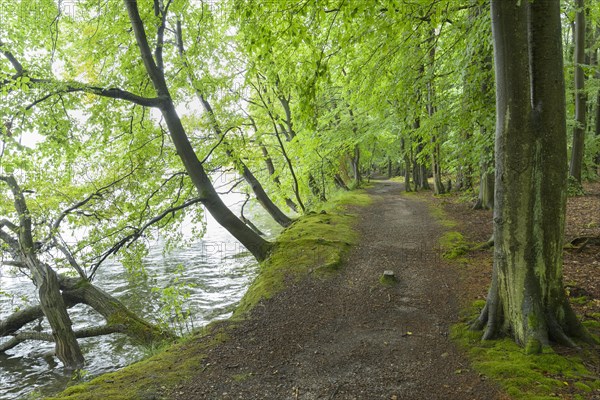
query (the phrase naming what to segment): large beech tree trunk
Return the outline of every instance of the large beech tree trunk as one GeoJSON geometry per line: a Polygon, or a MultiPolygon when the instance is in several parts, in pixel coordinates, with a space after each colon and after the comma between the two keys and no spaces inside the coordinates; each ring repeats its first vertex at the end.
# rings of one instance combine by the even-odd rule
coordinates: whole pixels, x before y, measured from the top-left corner
{"type": "Polygon", "coordinates": [[[494,231],[495,243],[492,281],[486,305],[474,328],[485,328],[484,339],[490,339],[502,334],[511,335],[530,352],[537,352],[551,340],[574,346],[573,337],[588,338],[587,333],[576,317],[569,304],[563,287],[562,266],[567,176],[566,118],[559,0],[550,0],[542,2],[491,0],[497,92],[496,153],[496,192],[494,214],[494,231]]]}

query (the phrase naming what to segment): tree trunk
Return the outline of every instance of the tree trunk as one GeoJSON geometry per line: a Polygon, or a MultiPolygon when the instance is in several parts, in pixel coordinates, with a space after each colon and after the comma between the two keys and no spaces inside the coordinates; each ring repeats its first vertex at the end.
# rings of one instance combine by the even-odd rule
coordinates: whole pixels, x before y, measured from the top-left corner
{"type": "MultiPolygon", "coordinates": [[[[596,96],[595,121],[595,136],[597,141],[600,141],[600,89],[598,89],[596,96]]],[[[600,62],[600,49],[596,50],[595,59],[596,70],[595,77],[597,81],[600,81],[600,68],[599,70],[600,62]]],[[[600,176],[600,151],[599,149],[594,158],[597,170],[597,175],[600,176]]],[[[600,40],[600,27],[596,27],[596,40],[600,40]]]]}
{"type": "Polygon", "coordinates": [[[205,111],[208,115],[213,130],[216,136],[224,142],[222,142],[226,149],[227,156],[231,158],[233,162],[239,169],[243,177],[254,193],[258,201],[261,205],[277,223],[284,227],[290,226],[292,220],[283,213],[272,201],[258,180],[241,159],[235,155],[233,150],[228,141],[224,139],[225,134],[223,132],[212,107],[207,99],[202,93],[196,84],[195,79],[185,57],[181,20],[177,20],[177,35],[178,51],[184,65],[188,71],[188,79],[205,111]]]}
{"type": "Polygon", "coordinates": [[[78,369],[84,366],[84,357],[72,328],[72,323],[68,313],[60,291],[58,279],[55,272],[49,267],[44,265],[32,254],[24,255],[24,261],[32,272],[39,296],[41,308],[52,330],[52,336],[55,343],[55,353],[57,357],[63,364],[66,369],[78,369]]]}
{"type": "MultiPolygon", "coordinates": [[[[144,345],[175,339],[174,335],[140,318],[129,310],[117,299],[96,287],[86,280],[61,276],[57,280],[57,285],[62,291],[61,301],[69,308],[78,304],[85,304],[91,307],[105,318],[107,322],[106,326],[88,328],[74,333],[77,338],[96,336],[112,333],[122,333],[127,335],[135,341],[144,345]]],[[[20,332],[23,326],[45,316],[42,305],[27,308],[14,313],[0,323],[0,337],[13,336],[13,340],[0,346],[0,353],[4,352],[26,340],[38,340],[55,341],[54,336],[41,332],[20,332]]]]}
{"type": "Polygon", "coordinates": [[[140,344],[150,344],[168,340],[174,339],[174,335],[168,331],[150,323],[139,317],[131,311],[117,299],[89,282],[85,280],[77,279],[73,278],[61,277],[60,284],[63,291],[63,296],[68,303],[73,304],[85,304],[91,307],[105,318],[108,326],[113,326],[118,325],[123,326],[122,332],[140,344]]]}
{"type": "MultiPolygon", "coordinates": [[[[476,205],[475,203],[474,209],[494,209],[494,188],[495,180],[494,173],[490,171],[490,167],[489,162],[485,159],[489,156],[485,153],[484,160],[481,164],[481,175],[479,189],[478,199],[476,205]]],[[[486,153],[492,152],[493,153],[491,149],[487,150],[486,148],[486,153]]]]}
{"type": "Polygon", "coordinates": [[[349,191],[349,188],[348,187],[339,173],[334,175],[334,182],[337,187],[343,190],[348,191],[349,191]]]}
{"type": "Polygon", "coordinates": [[[410,155],[409,151],[407,151],[404,138],[401,138],[401,150],[403,154],[404,168],[404,177],[405,191],[410,192],[412,191],[410,183],[410,178],[412,169],[411,166],[411,159],[410,155]]]}
{"type": "Polygon", "coordinates": [[[537,352],[551,340],[574,346],[571,337],[590,338],[570,307],[563,287],[562,272],[562,259],[566,202],[567,164],[565,100],[562,55],[560,8],[559,0],[514,3],[503,0],[491,0],[496,74],[496,95],[497,109],[496,132],[496,192],[494,214],[494,263],[492,281],[486,305],[473,328],[485,328],[484,339],[490,339],[502,334],[510,335],[529,352],[537,352]]]}
{"type": "MultiPolygon", "coordinates": [[[[274,164],[265,145],[261,143],[260,145],[264,160],[267,167],[268,172],[272,179],[275,184],[281,189],[281,182],[279,178],[275,173],[275,169],[274,164]]],[[[298,207],[289,197],[285,197],[284,201],[285,201],[287,206],[294,212],[298,212],[298,207]]]]}
{"type": "Polygon", "coordinates": [[[584,150],[586,126],[586,103],[587,97],[584,90],[585,80],[585,75],[582,66],[585,62],[585,42],[586,34],[584,0],[576,0],[575,5],[577,10],[576,14],[575,25],[574,61],[575,65],[574,77],[575,85],[575,125],[573,129],[572,150],[569,172],[579,185],[581,185],[582,179],[582,170],[584,154],[584,150]]]}
{"type": "Polygon", "coordinates": [[[360,149],[358,145],[355,145],[354,149],[354,153],[351,159],[352,168],[353,174],[357,187],[359,187],[362,182],[362,178],[360,170],[360,149]]]}
{"type": "Polygon", "coordinates": [[[167,86],[163,70],[158,67],[148,43],[145,30],[138,10],[137,1],[133,0],[123,0],[125,4],[140,53],[147,73],[161,102],[159,108],[168,128],[172,141],[183,164],[198,192],[203,204],[217,222],[227,230],[251,252],[257,260],[263,261],[268,255],[272,244],[262,238],[246,225],[229,210],[220,198],[196,154],[191,144],[177,112],[167,86]]]}
{"type": "Polygon", "coordinates": [[[62,298],[56,273],[47,265],[41,262],[35,252],[35,245],[33,237],[31,216],[22,189],[13,176],[0,176],[0,180],[7,184],[12,193],[15,210],[19,218],[19,225],[15,230],[18,235],[18,240],[13,239],[10,243],[15,247],[10,251],[16,256],[16,260],[25,265],[29,270],[34,283],[38,291],[41,309],[50,324],[53,339],[55,343],[55,351],[58,358],[63,364],[66,369],[77,369],[82,367],[84,363],[84,358],[72,328],[72,323],[62,298]]]}
{"type": "MultiPolygon", "coordinates": [[[[435,45],[436,39],[435,34],[435,30],[431,29],[428,41],[430,46],[429,53],[429,66],[431,70],[427,84],[427,104],[426,106],[429,118],[432,118],[436,112],[435,99],[435,91],[434,72],[436,50],[435,45]]],[[[440,164],[441,160],[441,151],[436,132],[433,132],[431,137],[432,149],[431,157],[434,186],[434,194],[438,195],[446,193],[441,176],[441,168],[440,164]]]]}
{"type": "Polygon", "coordinates": [[[433,137],[432,140],[434,144],[433,148],[432,157],[432,169],[434,181],[434,194],[438,195],[446,193],[446,189],[442,183],[440,161],[441,156],[440,154],[441,152],[439,144],[437,141],[436,137],[433,137]]]}

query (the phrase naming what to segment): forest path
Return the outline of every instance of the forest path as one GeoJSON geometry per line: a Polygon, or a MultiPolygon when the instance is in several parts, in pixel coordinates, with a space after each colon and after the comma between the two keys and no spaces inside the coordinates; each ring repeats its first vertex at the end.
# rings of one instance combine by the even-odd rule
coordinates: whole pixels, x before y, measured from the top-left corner
{"type": "Polygon", "coordinates": [[[457,320],[459,281],[455,267],[445,262],[439,255],[438,240],[445,230],[430,214],[427,203],[401,195],[401,184],[388,181],[377,181],[369,191],[375,200],[371,206],[358,209],[359,244],[352,249],[346,263],[332,279],[304,279],[260,305],[253,311],[252,316],[233,330],[230,339],[209,352],[206,361],[210,366],[196,377],[173,393],[177,399],[502,399],[497,388],[469,369],[469,363],[448,338],[449,326],[457,320]],[[393,270],[399,282],[392,286],[383,285],[378,281],[384,270],[393,270]]]}

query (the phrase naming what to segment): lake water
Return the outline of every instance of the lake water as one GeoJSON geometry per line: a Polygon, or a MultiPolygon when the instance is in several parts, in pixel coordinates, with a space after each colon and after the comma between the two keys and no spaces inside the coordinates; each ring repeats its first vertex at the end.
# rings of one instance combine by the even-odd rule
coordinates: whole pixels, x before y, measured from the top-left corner
{"type": "MultiPolygon", "coordinates": [[[[115,262],[108,263],[100,269],[94,283],[123,302],[134,311],[154,322],[167,317],[161,310],[160,293],[151,287],[163,288],[175,285],[190,293],[183,306],[192,314],[186,326],[171,322],[176,329],[199,328],[214,320],[227,318],[244,293],[259,269],[255,260],[233,237],[206,214],[207,234],[192,245],[163,254],[163,245],[159,242],[155,242],[144,261],[149,277],[132,280],[127,278],[121,265],[115,262]]],[[[53,349],[53,343],[36,342],[24,342],[5,354],[0,354],[0,400],[25,399],[36,394],[49,395],[63,389],[71,379],[54,359],[42,356],[53,349]]],[[[115,370],[142,358],[147,350],[133,345],[124,335],[110,335],[79,340],[87,362],[84,368],[84,379],[115,370]]],[[[34,298],[34,289],[30,280],[25,277],[11,276],[4,272],[0,277],[0,291],[34,298]]],[[[102,323],[103,319],[89,307],[79,305],[70,311],[75,329],[102,323]]],[[[252,206],[250,212],[246,212],[267,236],[273,237],[280,229],[258,206],[252,206]]],[[[0,294],[0,319],[11,313],[19,301],[0,294]]],[[[239,212],[240,195],[229,194],[226,201],[235,212],[239,212]]]]}

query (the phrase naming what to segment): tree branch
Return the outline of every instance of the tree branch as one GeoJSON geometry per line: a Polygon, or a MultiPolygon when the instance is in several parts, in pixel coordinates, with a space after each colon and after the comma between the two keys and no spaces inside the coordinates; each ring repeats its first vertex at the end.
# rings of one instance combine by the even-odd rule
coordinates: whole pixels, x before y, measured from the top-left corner
{"type": "Polygon", "coordinates": [[[15,209],[19,217],[19,243],[23,250],[33,252],[34,246],[32,231],[32,225],[31,218],[23,192],[21,188],[12,174],[7,176],[0,176],[0,181],[4,181],[9,187],[13,195],[15,209]]]}
{"type": "Polygon", "coordinates": [[[133,232],[123,238],[109,249],[102,254],[97,262],[93,264],[89,280],[91,280],[95,274],[99,266],[110,256],[116,253],[125,246],[129,246],[142,235],[145,230],[169,215],[192,205],[204,201],[204,198],[197,197],[193,199],[189,200],[178,206],[170,208],[165,210],[142,226],[138,228],[132,228],[133,232]]]}
{"type": "MultiPolygon", "coordinates": [[[[11,339],[0,346],[0,353],[3,353],[15,347],[22,342],[29,340],[33,340],[50,342],[54,342],[54,338],[52,334],[41,332],[31,332],[27,331],[25,332],[20,332],[14,335],[11,339]]],[[[98,327],[87,328],[74,332],[76,338],[84,338],[93,337],[117,333],[121,333],[125,331],[126,327],[120,324],[116,324],[114,325],[105,325],[98,327]]]]}
{"type": "Polygon", "coordinates": [[[158,68],[155,60],[154,59],[148,42],[146,33],[138,9],[137,0],[124,0],[125,6],[127,10],[129,18],[135,37],[145,67],[156,91],[159,96],[169,96],[165,79],[162,71],[158,68]]]}
{"type": "Polygon", "coordinates": [[[11,64],[15,70],[17,74],[16,74],[15,78],[23,74],[24,73],[24,69],[22,65],[14,56],[10,51],[6,50],[5,49],[6,45],[1,41],[0,42],[0,50],[2,53],[8,60],[11,64]]]}
{"type": "Polygon", "coordinates": [[[118,88],[105,88],[83,84],[78,82],[56,82],[51,80],[31,78],[31,82],[37,84],[45,84],[64,85],[64,88],[56,91],[45,96],[41,99],[29,105],[27,109],[55,95],[58,95],[64,93],[75,93],[80,92],[89,93],[104,97],[128,101],[142,106],[155,108],[160,106],[163,100],[162,98],[158,97],[152,98],[140,96],[128,91],[118,88]]]}
{"type": "Polygon", "coordinates": [[[20,233],[19,232],[19,227],[7,219],[3,219],[1,220],[0,221],[0,230],[4,227],[6,227],[11,231],[16,234],[20,233]]]}

